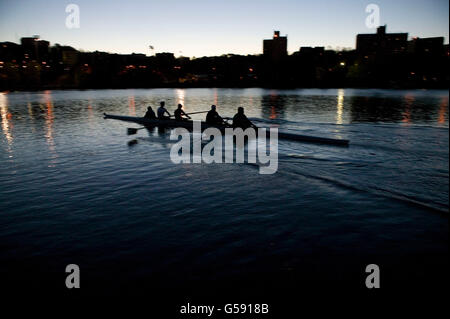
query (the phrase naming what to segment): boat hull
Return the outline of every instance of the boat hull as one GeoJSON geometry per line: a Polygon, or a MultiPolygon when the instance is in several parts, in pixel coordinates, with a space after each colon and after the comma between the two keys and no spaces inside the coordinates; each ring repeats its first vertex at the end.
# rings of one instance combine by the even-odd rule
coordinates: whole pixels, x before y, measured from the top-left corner
{"type": "MultiPolygon", "coordinates": [[[[137,117],[117,115],[107,114],[105,112],[104,117],[106,119],[112,119],[135,123],[140,124],[146,126],[159,126],[171,128],[182,127],[188,129],[193,129],[193,121],[180,121],[172,120],[150,119],[142,117],[137,117]]],[[[281,139],[290,140],[320,144],[325,144],[341,146],[349,146],[349,140],[343,139],[338,139],[305,135],[297,134],[288,132],[283,130],[278,130],[278,138],[281,139]]],[[[230,126],[222,125],[212,125],[205,122],[201,121],[201,126],[202,130],[210,127],[214,127],[219,129],[223,131],[230,126]]]]}

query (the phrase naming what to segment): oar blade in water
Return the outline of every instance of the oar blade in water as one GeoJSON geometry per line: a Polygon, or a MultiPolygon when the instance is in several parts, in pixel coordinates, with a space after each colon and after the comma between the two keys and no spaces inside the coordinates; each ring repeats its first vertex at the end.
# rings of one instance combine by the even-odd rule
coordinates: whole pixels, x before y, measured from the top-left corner
{"type": "Polygon", "coordinates": [[[134,128],[128,128],[127,130],[127,134],[129,135],[133,135],[137,133],[138,129],[134,128]]]}

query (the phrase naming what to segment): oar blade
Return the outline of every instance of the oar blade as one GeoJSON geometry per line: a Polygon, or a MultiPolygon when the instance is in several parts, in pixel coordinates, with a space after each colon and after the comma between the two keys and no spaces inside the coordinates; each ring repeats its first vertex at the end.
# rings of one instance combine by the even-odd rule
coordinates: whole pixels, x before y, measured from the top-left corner
{"type": "Polygon", "coordinates": [[[127,134],[129,135],[133,135],[137,133],[137,129],[135,128],[128,128],[127,130],[127,134]]]}

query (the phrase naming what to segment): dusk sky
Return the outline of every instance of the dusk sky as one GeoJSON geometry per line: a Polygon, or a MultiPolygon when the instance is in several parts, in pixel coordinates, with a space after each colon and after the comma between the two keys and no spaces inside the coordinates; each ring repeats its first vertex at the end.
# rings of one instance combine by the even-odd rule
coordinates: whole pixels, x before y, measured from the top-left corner
{"type": "Polygon", "coordinates": [[[372,2],[380,7],[380,24],[387,24],[387,32],[408,32],[410,37],[416,36],[423,37],[444,36],[448,44],[449,0],[388,0],[370,1],[352,0],[342,1],[332,0],[316,1],[272,0],[238,1],[234,0],[218,1],[190,1],[182,0],[148,1],[130,0],[126,1],[88,0],[59,1],[55,0],[40,1],[22,0],[0,0],[0,41],[19,42],[21,37],[37,35],[53,44],[69,45],[87,51],[97,50],[118,53],[142,53],[173,52],[177,56],[182,55],[192,57],[219,55],[228,53],[243,54],[262,54],[262,39],[271,38],[274,30],[280,30],[282,35],[288,35],[288,51],[291,53],[298,50],[300,46],[310,46],[355,47],[356,33],[372,33],[376,30],[367,28],[365,22],[367,15],[365,7],[372,2]],[[68,29],[65,24],[66,16],[65,7],[72,2],[80,7],[80,29],[68,29]],[[149,45],[154,46],[154,52],[149,51],[149,45]]]}

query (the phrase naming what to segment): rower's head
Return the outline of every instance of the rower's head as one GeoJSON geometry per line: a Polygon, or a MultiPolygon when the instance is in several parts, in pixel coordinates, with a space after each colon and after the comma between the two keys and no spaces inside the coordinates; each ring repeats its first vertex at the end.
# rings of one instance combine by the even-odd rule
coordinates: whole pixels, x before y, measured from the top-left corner
{"type": "Polygon", "coordinates": [[[244,108],[242,107],[238,107],[238,114],[244,114],[244,108]]]}
{"type": "Polygon", "coordinates": [[[165,106],[165,102],[163,101],[161,101],[160,104],[161,107],[164,107],[165,106]]]}
{"type": "Polygon", "coordinates": [[[152,111],[152,107],[150,106],[149,105],[147,109],[150,111],[152,111]]]}
{"type": "Polygon", "coordinates": [[[182,104],[178,104],[178,109],[182,109],[182,104]]]}
{"type": "Polygon", "coordinates": [[[216,105],[211,105],[211,110],[215,111],[216,109],[216,105]]]}

